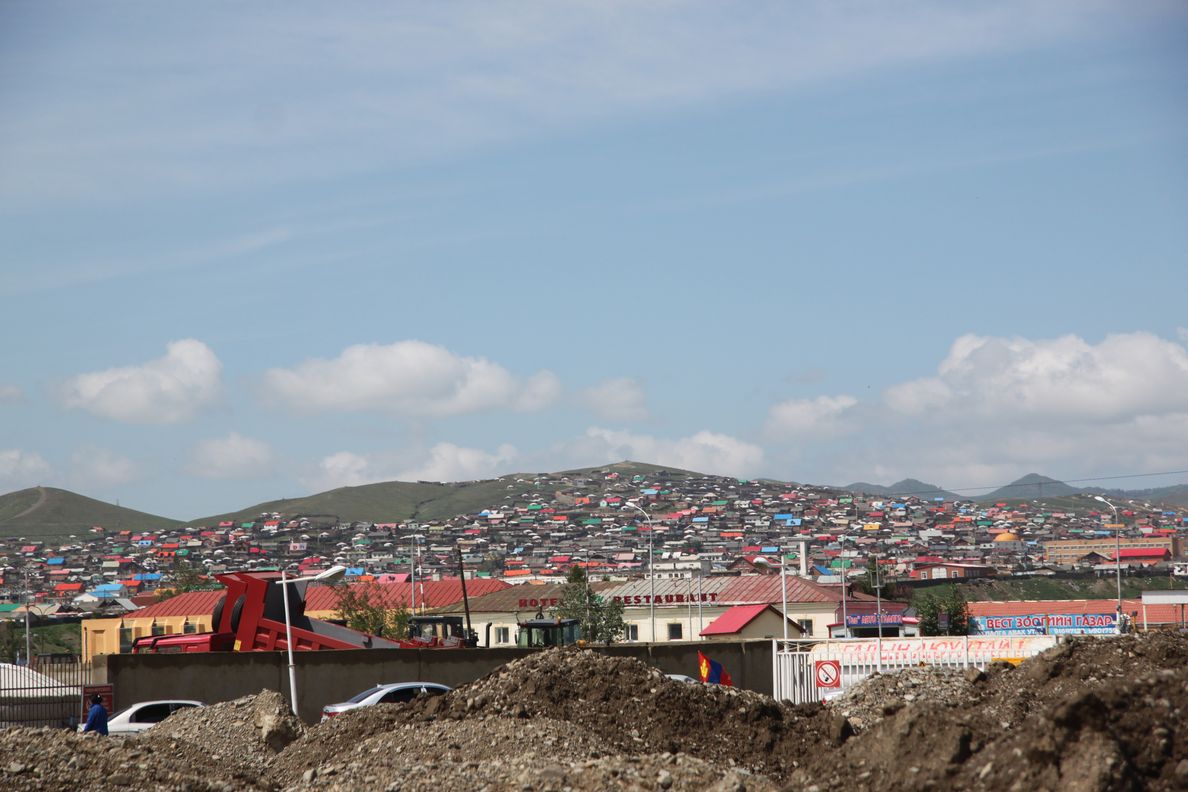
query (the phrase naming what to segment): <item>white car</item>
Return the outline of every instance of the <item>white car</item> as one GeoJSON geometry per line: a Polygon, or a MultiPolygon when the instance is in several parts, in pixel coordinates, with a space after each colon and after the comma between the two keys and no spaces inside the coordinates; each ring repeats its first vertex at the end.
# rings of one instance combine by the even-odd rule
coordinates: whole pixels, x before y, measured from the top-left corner
{"type": "Polygon", "coordinates": [[[451,688],[442,684],[423,682],[402,682],[377,685],[354,696],[346,702],[328,705],[323,708],[321,721],[325,721],[341,713],[358,708],[377,704],[404,703],[410,702],[420,695],[435,696],[450,692],[451,688]]]}
{"type": "MultiPolygon", "coordinates": [[[[203,702],[191,700],[159,700],[133,704],[108,718],[108,735],[125,735],[139,733],[162,721],[175,712],[186,709],[205,706],[203,702]]],[[[81,732],[85,726],[85,722],[77,728],[81,732]]]]}

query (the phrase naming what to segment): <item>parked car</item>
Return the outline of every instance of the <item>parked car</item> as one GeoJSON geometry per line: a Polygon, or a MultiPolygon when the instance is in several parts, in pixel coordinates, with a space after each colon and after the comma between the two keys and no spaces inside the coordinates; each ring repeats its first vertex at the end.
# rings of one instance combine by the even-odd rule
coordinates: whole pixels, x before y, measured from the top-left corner
{"type": "MultiPolygon", "coordinates": [[[[108,722],[109,735],[126,735],[139,733],[164,720],[176,711],[205,706],[203,702],[191,700],[159,700],[136,703],[109,717],[108,722]]],[[[85,724],[81,724],[77,729],[81,732],[85,724]]]]}
{"type": "Polygon", "coordinates": [[[420,695],[435,696],[449,692],[452,688],[440,684],[424,682],[398,682],[378,685],[362,692],[342,703],[328,705],[323,708],[321,721],[323,721],[349,710],[377,704],[402,703],[410,702],[420,695]]]}
{"type": "Polygon", "coordinates": [[[666,676],[671,680],[678,682],[690,684],[699,684],[699,680],[696,679],[687,675],[675,674],[667,674],[666,676]]]}

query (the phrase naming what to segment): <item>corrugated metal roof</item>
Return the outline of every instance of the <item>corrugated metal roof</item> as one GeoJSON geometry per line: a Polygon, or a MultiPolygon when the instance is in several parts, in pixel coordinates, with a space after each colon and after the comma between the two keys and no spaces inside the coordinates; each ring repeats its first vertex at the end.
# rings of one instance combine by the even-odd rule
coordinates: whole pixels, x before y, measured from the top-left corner
{"type": "Polygon", "coordinates": [[[221,588],[213,591],[199,591],[183,593],[129,614],[136,618],[151,618],[175,616],[190,616],[211,615],[217,602],[223,595],[225,590],[221,588]]]}
{"type": "MultiPolygon", "coordinates": [[[[1035,600],[988,602],[968,602],[969,615],[980,617],[1014,616],[1038,614],[1100,614],[1117,612],[1117,599],[1099,599],[1083,600],[1035,600]]],[[[1138,600],[1123,600],[1123,612],[1130,613],[1138,611],[1141,617],[1142,603],[1138,600]]],[[[1148,606],[1148,614],[1149,618],[1155,606],[1148,606]]]]}
{"type": "MultiPolygon", "coordinates": [[[[664,578],[654,580],[657,599],[666,595],[686,595],[699,592],[697,579],[688,578],[682,579],[664,578]]],[[[652,580],[642,579],[618,584],[603,592],[603,596],[622,597],[648,595],[652,593],[652,580]]],[[[700,589],[701,593],[719,593],[718,601],[721,601],[721,592],[733,582],[736,578],[708,577],[701,580],[700,589]]]]}
{"type": "MultiPolygon", "coordinates": [[[[718,602],[745,604],[750,603],[780,603],[783,599],[780,575],[744,575],[732,579],[732,583],[720,593],[718,602]]],[[[786,579],[787,591],[787,601],[792,602],[839,602],[841,597],[840,588],[826,587],[807,580],[789,575],[786,579]]]]}
{"type": "Polygon", "coordinates": [[[758,616],[772,606],[766,604],[753,604],[732,606],[700,632],[701,636],[714,635],[728,635],[737,633],[758,616]]]}

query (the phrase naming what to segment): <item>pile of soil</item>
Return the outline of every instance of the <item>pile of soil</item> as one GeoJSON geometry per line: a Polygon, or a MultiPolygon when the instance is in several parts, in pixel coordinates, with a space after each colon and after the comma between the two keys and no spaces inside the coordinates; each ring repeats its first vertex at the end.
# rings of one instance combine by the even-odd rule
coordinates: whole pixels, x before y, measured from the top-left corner
{"type": "Polygon", "coordinates": [[[149,742],[140,737],[106,738],[57,729],[10,728],[0,731],[0,789],[15,792],[48,792],[61,790],[84,789],[105,792],[151,789],[166,789],[184,792],[231,792],[235,790],[273,790],[275,785],[261,779],[258,772],[244,771],[240,765],[215,762],[199,746],[184,742],[149,742]]]}
{"type": "MultiPolygon", "coordinates": [[[[932,696],[916,702],[889,702],[865,732],[849,740],[841,749],[792,772],[788,780],[826,790],[858,787],[892,790],[939,789],[997,790],[1006,789],[1056,789],[1089,792],[1124,789],[1174,790],[1188,788],[1188,637],[1168,633],[1101,639],[1074,639],[1017,667],[999,663],[985,674],[966,677],[968,697],[962,702],[932,696]]],[[[875,676],[848,695],[860,699],[868,687],[874,700],[892,682],[875,676]]]]}
{"type": "Polygon", "coordinates": [[[830,732],[832,715],[818,706],[793,707],[754,692],[727,687],[677,682],[639,660],[570,647],[544,651],[507,664],[487,676],[442,697],[414,702],[411,706],[417,716],[456,720],[485,715],[518,719],[548,718],[563,721],[595,734],[605,750],[626,754],[684,753],[716,764],[731,762],[757,772],[781,774],[804,753],[817,750],[830,732]]]}
{"type": "Polygon", "coordinates": [[[974,694],[971,685],[984,677],[975,669],[970,673],[957,673],[950,669],[935,667],[921,667],[885,674],[877,674],[828,702],[829,708],[847,719],[854,732],[861,733],[876,723],[907,705],[928,703],[948,707],[958,707],[969,701],[974,694]]]}
{"type": "Polygon", "coordinates": [[[175,713],[161,723],[145,731],[137,740],[162,749],[179,744],[196,747],[205,754],[209,763],[233,767],[243,776],[260,775],[286,746],[299,739],[306,727],[292,714],[287,701],[277,692],[265,690],[258,694],[205,707],[187,709],[175,713]]]}
{"type": "Polygon", "coordinates": [[[187,790],[314,790],[461,788],[485,790],[747,790],[994,790],[1058,789],[1079,792],[1188,789],[1188,637],[1171,633],[1071,641],[1016,668],[1002,663],[983,673],[918,669],[875,676],[829,705],[788,706],[751,692],[675,682],[637,660],[576,649],[549,650],[521,659],[444,696],[351,711],[307,730],[291,718],[280,696],[271,692],[177,715],[137,737],[104,739],[53,730],[11,729],[0,733],[0,788],[18,790],[169,788],[187,790]]]}

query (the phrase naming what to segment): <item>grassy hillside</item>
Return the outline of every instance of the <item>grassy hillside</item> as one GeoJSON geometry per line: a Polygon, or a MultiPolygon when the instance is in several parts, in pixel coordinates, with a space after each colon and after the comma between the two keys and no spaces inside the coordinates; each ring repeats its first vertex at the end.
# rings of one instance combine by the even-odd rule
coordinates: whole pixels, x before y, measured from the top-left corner
{"type": "Polygon", "coordinates": [[[52,487],[35,487],[0,496],[0,536],[18,536],[37,537],[75,534],[80,535],[97,525],[109,530],[126,530],[145,531],[162,530],[182,524],[179,521],[125,508],[52,487]]]}
{"type": "MultiPolygon", "coordinates": [[[[948,594],[957,585],[968,601],[1020,600],[1114,599],[1117,593],[1116,577],[1108,576],[1069,579],[1065,578],[1028,577],[974,580],[958,584],[946,584],[916,588],[904,593],[917,598],[924,594],[948,594]]],[[[1124,575],[1122,579],[1123,598],[1138,598],[1143,591],[1178,589],[1188,589],[1188,577],[1124,575]]]]}
{"type": "Polygon", "coordinates": [[[514,502],[526,502],[522,495],[539,491],[547,499],[562,485],[555,479],[584,477],[595,471],[616,471],[622,476],[641,474],[652,476],[665,471],[668,478],[681,479],[698,473],[633,462],[622,462],[611,465],[546,474],[555,481],[535,484],[536,473],[511,474],[495,479],[456,483],[408,482],[387,482],[337,489],[301,498],[264,502],[234,512],[193,520],[190,524],[210,524],[217,521],[253,519],[266,512],[289,516],[316,514],[336,515],[341,521],[365,521],[382,522],[410,520],[434,520],[475,513],[486,508],[499,508],[514,502]]]}

